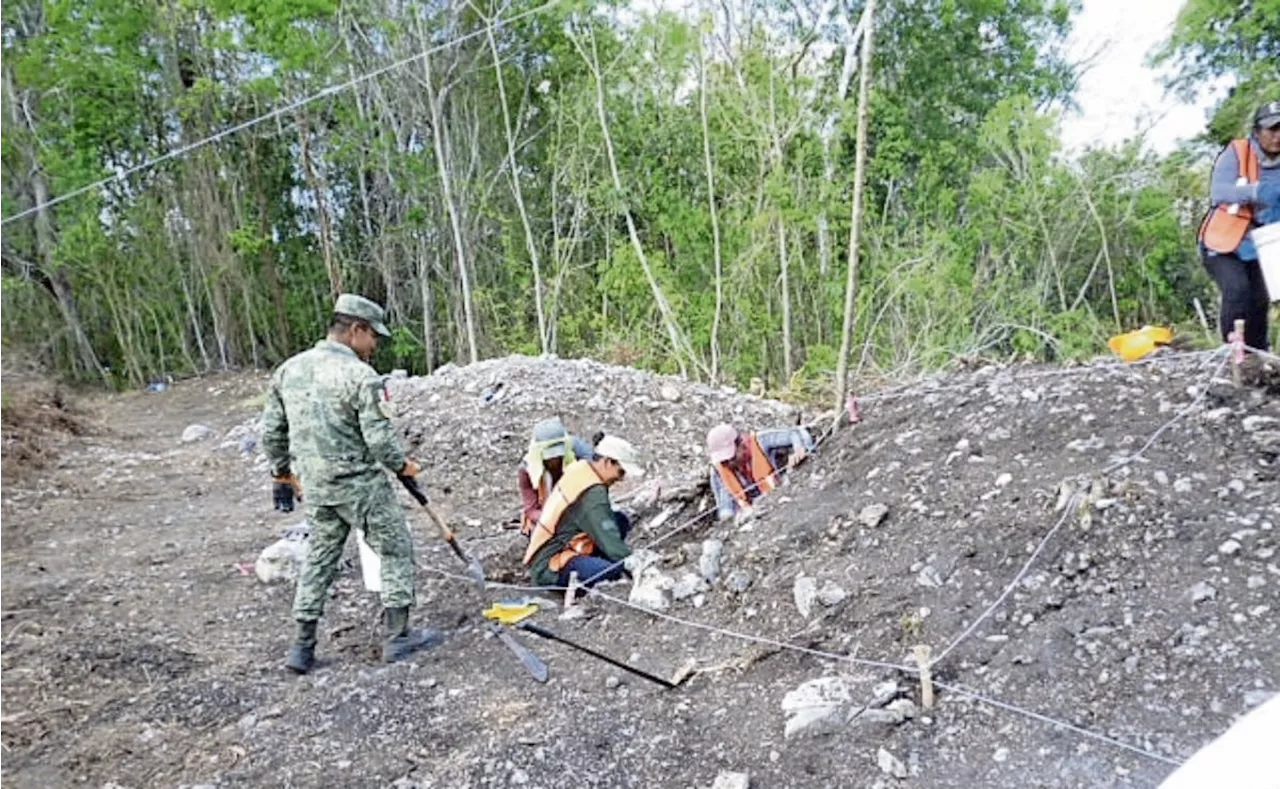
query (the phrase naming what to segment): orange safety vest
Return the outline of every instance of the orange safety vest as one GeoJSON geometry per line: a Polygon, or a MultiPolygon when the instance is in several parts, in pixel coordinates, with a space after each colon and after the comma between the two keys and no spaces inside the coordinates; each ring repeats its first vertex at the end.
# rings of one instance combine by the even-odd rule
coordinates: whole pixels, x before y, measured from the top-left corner
{"type": "MultiPolygon", "coordinates": [[[[1253,223],[1253,209],[1251,205],[1238,204],[1235,213],[1231,212],[1228,204],[1223,203],[1211,209],[1202,222],[1199,232],[1199,239],[1207,249],[1223,254],[1234,253],[1253,223]]],[[[1239,164],[1239,176],[1249,183],[1258,183],[1260,175],[1258,158],[1249,139],[1235,139],[1229,144],[1235,151],[1239,164]]]]}
{"type": "MultiPolygon", "coordinates": [[[[754,434],[750,434],[744,439],[749,441],[751,474],[755,481],[755,488],[762,494],[772,491],[778,484],[777,473],[770,459],[760,446],[754,434]]],[[[725,462],[715,464],[723,483],[738,502],[740,507],[750,507],[750,500],[736,473],[725,462]]]]}
{"type": "MultiPolygon", "coordinates": [[[[523,559],[524,566],[530,566],[538,552],[554,536],[563,517],[588,489],[604,484],[588,460],[578,460],[566,467],[563,475],[546,498],[540,517],[530,536],[530,541],[523,559]]],[[[593,554],[595,547],[593,540],[585,533],[580,533],[572,538],[566,548],[551,558],[549,566],[552,571],[558,572],[576,556],[593,554]]]]}

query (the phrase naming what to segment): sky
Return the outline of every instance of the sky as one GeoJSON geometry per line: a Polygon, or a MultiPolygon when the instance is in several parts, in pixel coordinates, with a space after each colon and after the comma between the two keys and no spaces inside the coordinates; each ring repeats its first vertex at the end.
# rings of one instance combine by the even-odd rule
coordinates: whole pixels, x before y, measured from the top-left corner
{"type": "Polygon", "coordinates": [[[1159,72],[1146,66],[1145,61],[1150,52],[1168,36],[1183,0],[1084,0],[1082,9],[1076,16],[1068,50],[1075,61],[1093,55],[1092,66],[1082,77],[1076,97],[1081,112],[1064,116],[1062,123],[1063,144],[1071,152],[1092,145],[1117,143],[1148,128],[1147,145],[1159,153],[1171,152],[1179,139],[1192,137],[1204,129],[1208,109],[1214,102],[1213,91],[1207,91],[1194,103],[1186,104],[1165,93],[1159,72]]]}

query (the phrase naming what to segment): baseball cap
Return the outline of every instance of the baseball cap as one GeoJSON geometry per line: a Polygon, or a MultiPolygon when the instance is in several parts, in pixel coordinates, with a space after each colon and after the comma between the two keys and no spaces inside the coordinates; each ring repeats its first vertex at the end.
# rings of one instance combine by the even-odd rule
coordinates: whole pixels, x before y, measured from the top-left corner
{"type": "Polygon", "coordinates": [[[619,463],[628,476],[635,477],[643,476],[645,472],[640,463],[638,452],[630,442],[616,436],[606,435],[596,444],[595,451],[597,456],[611,459],[619,463]]]}
{"type": "Polygon", "coordinates": [[[727,424],[720,424],[710,430],[707,436],[707,451],[712,463],[720,463],[725,462],[733,458],[737,451],[738,430],[727,424]]]}
{"type": "Polygon", "coordinates": [[[337,298],[334,307],[334,313],[345,315],[365,321],[379,335],[385,337],[392,337],[384,323],[385,315],[383,308],[375,302],[359,295],[344,293],[337,298]]]}
{"type": "Polygon", "coordinates": [[[1258,108],[1255,114],[1255,126],[1262,128],[1271,128],[1276,126],[1280,126],[1280,101],[1273,101],[1262,105],[1258,108]]]}

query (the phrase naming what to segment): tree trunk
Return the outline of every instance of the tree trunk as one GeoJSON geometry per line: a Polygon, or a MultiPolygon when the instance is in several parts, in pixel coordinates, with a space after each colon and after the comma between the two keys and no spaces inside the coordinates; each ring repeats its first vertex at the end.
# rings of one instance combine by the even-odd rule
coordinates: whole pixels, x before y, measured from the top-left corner
{"type": "Polygon", "coordinates": [[[337,296],[344,291],[341,273],[336,264],[332,248],[330,221],[325,195],[326,186],[323,180],[315,170],[311,155],[309,142],[310,134],[309,122],[304,113],[299,120],[299,134],[302,169],[316,200],[318,222],[323,256],[329,280],[331,297],[336,300],[337,296]]]}
{"type": "MultiPolygon", "coordinates": [[[[777,207],[777,240],[781,286],[782,336],[785,385],[789,385],[794,372],[791,333],[791,313],[789,271],[786,224],[783,207],[780,203],[777,207]]],[[[778,124],[773,71],[770,67],[768,87],[769,91],[769,119],[772,142],[773,173],[776,178],[785,179],[782,132],[778,124]]]]}
{"type": "Polygon", "coordinates": [[[523,227],[526,245],[530,258],[534,282],[534,296],[540,348],[543,355],[550,353],[549,336],[544,307],[543,286],[539,253],[523,197],[516,158],[515,141],[511,123],[500,59],[492,24],[487,19],[485,28],[492,57],[502,113],[507,153],[507,165],[514,197],[523,227]]]}
{"type": "Polygon", "coordinates": [[[696,363],[697,359],[679,327],[664,293],[653,272],[639,237],[632,212],[626,203],[625,194],[619,173],[605,110],[603,81],[595,45],[594,33],[591,36],[592,53],[589,57],[577,39],[573,38],[574,43],[592,73],[596,89],[596,108],[616,196],[623,203],[622,207],[630,241],[650,287],[669,338],[681,375],[687,378],[688,372],[686,358],[696,363]]]}
{"type": "MultiPolygon", "coordinates": [[[[841,345],[836,376],[836,409],[842,409],[849,388],[848,375],[848,363],[855,312],[861,223],[863,211],[863,196],[866,164],[867,128],[869,117],[869,98],[873,49],[875,0],[868,0],[864,14],[866,22],[861,49],[861,65],[855,159],[854,187],[851,214],[851,221],[841,345]]],[[[837,423],[841,412],[837,410],[837,423]]]]}
{"type": "MultiPolygon", "coordinates": [[[[37,152],[29,139],[24,139],[22,147],[28,166],[34,204],[37,208],[34,218],[34,224],[37,258],[41,270],[61,315],[72,337],[79,368],[102,379],[105,383],[109,383],[109,377],[96,354],[83,327],[73,289],[65,272],[55,262],[56,234],[48,206],[50,195],[41,168],[37,152]]],[[[33,136],[35,131],[28,124],[29,113],[19,111],[18,104],[26,101],[26,94],[17,92],[11,69],[4,68],[4,91],[8,98],[8,107],[12,123],[33,136]]]]}
{"type": "Polygon", "coordinates": [[[714,384],[719,382],[719,333],[724,304],[722,250],[717,208],[717,201],[709,129],[707,102],[706,56],[703,36],[699,34],[700,117],[703,140],[704,163],[706,170],[709,214],[712,232],[715,294],[715,306],[710,341],[710,381],[714,384]]]}
{"type": "Polygon", "coordinates": [[[434,86],[429,57],[423,57],[423,66],[428,95],[433,143],[442,195],[449,221],[455,254],[455,258],[462,295],[462,302],[469,362],[474,364],[479,360],[475,326],[472,292],[460,214],[454,195],[451,175],[452,155],[447,149],[443,128],[443,94],[434,86]]]}
{"type": "Polygon", "coordinates": [[[868,17],[865,12],[847,40],[843,68],[837,86],[837,107],[829,114],[820,131],[822,142],[824,174],[823,189],[823,199],[817,219],[819,263],[819,271],[821,278],[825,281],[830,269],[831,246],[829,236],[829,222],[826,211],[826,191],[835,181],[834,165],[831,153],[831,142],[839,116],[838,105],[845,101],[851,77],[856,69],[856,57],[858,40],[865,32],[868,17]]]}

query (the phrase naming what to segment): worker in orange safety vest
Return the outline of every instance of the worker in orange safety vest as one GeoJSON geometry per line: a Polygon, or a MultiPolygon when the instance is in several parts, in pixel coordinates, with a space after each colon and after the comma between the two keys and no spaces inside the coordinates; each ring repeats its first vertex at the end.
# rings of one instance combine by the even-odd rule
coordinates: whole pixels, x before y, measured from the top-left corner
{"type": "Polygon", "coordinates": [[[810,431],[802,427],[761,431],[756,433],[742,433],[729,424],[720,424],[708,432],[707,450],[711,465],[710,486],[716,501],[718,515],[721,520],[748,515],[754,502],[780,484],[782,474],[816,448],[810,431]]]}
{"type": "Polygon", "coordinates": [[[593,459],[576,461],[568,466],[546,499],[537,522],[529,535],[530,539],[523,561],[535,584],[567,586],[572,574],[576,572],[580,581],[589,586],[599,581],[620,579],[625,571],[620,562],[632,553],[625,541],[631,523],[625,514],[614,510],[609,495],[609,488],[628,477],[636,479],[644,474],[635,448],[628,442],[616,436],[606,435],[596,443],[593,459]]]}
{"type": "Polygon", "coordinates": [[[1233,140],[1219,155],[1214,165],[1210,186],[1210,208],[1199,229],[1199,246],[1205,268],[1215,281],[1221,293],[1219,320],[1222,337],[1227,342],[1236,319],[1245,320],[1245,344],[1256,349],[1268,350],[1268,312],[1270,299],[1260,265],[1258,251],[1252,239],[1252,231],[1263,225],[1280,222],[1280,100],[1259,106],[1255,113],[1252,134],[1247,138],[1233,140]]]}

